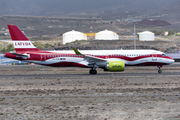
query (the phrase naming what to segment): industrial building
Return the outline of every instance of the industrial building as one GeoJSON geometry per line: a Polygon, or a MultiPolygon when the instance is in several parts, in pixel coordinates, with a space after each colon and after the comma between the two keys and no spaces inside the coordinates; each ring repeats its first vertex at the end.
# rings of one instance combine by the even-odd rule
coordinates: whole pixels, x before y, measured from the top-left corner
{"type": "Polygon", "coordinates": [[[142,41],[154,41],[155,40],[155,36],[154,33],[153,33],[149,31],[145,31],[137,34],[139,34],[139,40],[142,41]]]}
{"type": "Polygon", "coordinates": [[[63,44],[70,43],[77,40],[87,40],[87,36],[84,34],[78,31],[76,31],[72,30],[72,31],[67,32],[63,34],[63,44]]]}
{"type": "Polygon", "coordinates": [[[119,40],[119,35],[116,33],[112,31],[106,30],[102,31],[101,31],[95,34],[95,40],[119,40]]]}

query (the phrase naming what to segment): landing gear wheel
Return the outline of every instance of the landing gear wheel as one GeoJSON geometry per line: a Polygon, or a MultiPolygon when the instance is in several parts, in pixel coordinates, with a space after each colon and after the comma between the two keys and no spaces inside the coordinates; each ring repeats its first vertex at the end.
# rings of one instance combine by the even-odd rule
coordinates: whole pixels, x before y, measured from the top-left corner
{"type": "Polygon", "coordinates": [[[91,71],[90,69],[89,74],[92,74],[92,70],[91,71]]]}
{"type": "Polygon", "coordinates": [[[160,70],[158,70],[158,73],[161,74],[163,72],[160,70]]]}
{"type": "Polygon", "coordinates": [[[92,69],[88,72],[91,74],[97,74],[97,71],[92,69]]]}
{"type": "Polygon", "coordinates": [[[159,69],[158,72],[160,75],[162,73],[161,68],[163,66],[158,66],[159,69]]]}
{"type": "Polygon", "coordinates": [[[95,70],[93,70],[93,74],[97,74],[97,71],[95,70]]]}

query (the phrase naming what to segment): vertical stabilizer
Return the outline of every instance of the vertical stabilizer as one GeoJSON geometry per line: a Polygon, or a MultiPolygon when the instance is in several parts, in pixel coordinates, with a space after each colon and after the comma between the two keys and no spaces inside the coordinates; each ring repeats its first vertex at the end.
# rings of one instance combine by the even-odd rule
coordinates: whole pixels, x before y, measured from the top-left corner
{"type": "Polygon", "coordinates": [[[7,25],[12,39],[14,47],[16,51],[16,52],[20,52],[33,51],[38,51],[40,50],[36,48],[28,39],[20,30],[16,25],[7,25]]]}

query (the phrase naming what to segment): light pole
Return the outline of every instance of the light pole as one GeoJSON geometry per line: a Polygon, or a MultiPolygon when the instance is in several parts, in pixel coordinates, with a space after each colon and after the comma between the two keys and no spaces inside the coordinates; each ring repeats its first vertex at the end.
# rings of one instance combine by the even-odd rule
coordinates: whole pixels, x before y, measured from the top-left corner
{"type": "Polygon", "coordinates": [[[136,22],[134,22],[134,48],[136,51],[136,27],[135,29],[136,25],[135,27],[136,22]]]}

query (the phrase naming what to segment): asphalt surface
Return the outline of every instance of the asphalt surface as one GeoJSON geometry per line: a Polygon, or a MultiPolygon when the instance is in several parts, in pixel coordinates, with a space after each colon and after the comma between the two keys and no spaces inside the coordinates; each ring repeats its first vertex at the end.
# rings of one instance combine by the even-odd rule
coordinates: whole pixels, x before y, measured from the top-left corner
{"type": "Polygon", "coordinates": [[[94,75],[86,74],[42,74],[34,75],[36,74],[24,75],[0,75],[0,78],[5,78],[12,77],[10,78],[17,77],[28,77],[26,78],[33,77],[108,77],[112,76],[116,77],[121,76],[175,76],[173,75],[179,76],[180,74],[180,72],[176,73],[164,73],[160,74],[156,73],[102,73],[94,75]]]}
{"type": "Polygon", "coordinates": [[[161,75],[157,73],[158,69],[156,66],[150,67],[127,67],[124,72],[105,72],[102,70],[98,69],[98,74],[94,75],[88,75],[89,69],[81,68],[57,68],[35,65],[0,65],[0,105],[1,106],[0,113],[0,119],[63,119],[73,119],[114,120],[144,119],[151,120],[158,119],[169,120],[179,118],[180,114],[180,92],[179,94],[180,88],[180,63],[175,63],[169,66],[163,66],[161,75]],[[39,117],[33,117],[37,115],[39,117]]]}
{"type": "MultiPolygon", "coordinates": [[[[178,72],[163,72],[163,69],[161,74],[155,73],[128,73],[120,72],[116,73],[106,72],[102,73],[98,73],[94,75],[90,74],[86,73],[88,74],[70,74],[72,73],[66,74],[30,74],[22,75],[24,74],[16,75],[0,75],[0,78],[5,78],[12,77],[10,78],[17,77],[15,78],[19,77],[23,77],[27,78],[32,77],[30,78],[35,77],[108,77],[115,76],[113,77],[128,76],[174,76],[174,75],[178,76],[180,75],[180,71],[178,72]]],[[[12,68],[16,67],[21,68],[29,66],[30,65],[0,65],[0,68],[12,68]]],[[[175,62],[177,63],[174,63],[168,66],[180,66],[180,62],[175,62]]],[[[48,66],[42,66],[41,67],[45,68],[48,66]]],[[[40,65],[35,65],[38,66],[40,65]]]]}

